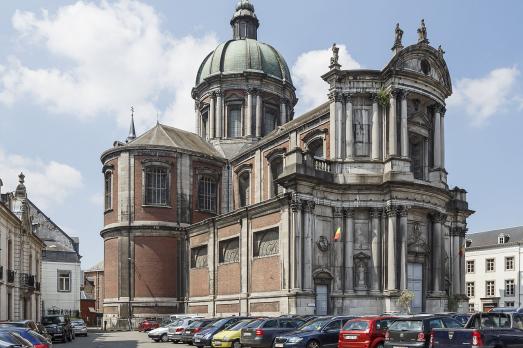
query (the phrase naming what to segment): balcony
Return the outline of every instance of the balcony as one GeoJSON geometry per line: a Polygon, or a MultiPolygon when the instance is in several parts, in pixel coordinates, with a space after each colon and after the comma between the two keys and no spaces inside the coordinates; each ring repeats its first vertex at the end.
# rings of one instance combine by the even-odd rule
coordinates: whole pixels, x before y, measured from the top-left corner
{"type": "Polygon", "coordinates": [[[36,276],[25,273],[21,273],[20,276],[20,286],[23,288],[34,289],[35,285],[35,277],[36,276]]]}
{"type": "Polygon", "coordinates": [[[14,283],[15,279],[15,271],[13,270],[9,270],[8,268],[7,273],[7,282],[10,283],[14,283]]]}

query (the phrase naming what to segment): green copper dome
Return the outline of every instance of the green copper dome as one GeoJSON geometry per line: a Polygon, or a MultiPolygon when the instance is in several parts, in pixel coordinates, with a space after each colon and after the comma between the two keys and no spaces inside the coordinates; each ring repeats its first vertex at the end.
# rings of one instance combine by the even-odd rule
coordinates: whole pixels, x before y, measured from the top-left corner
{"type": "Polygon", "coordinates": [[[276,49],[269,45],[250,38],[231,40],[221,44],[205,58],[198,71],[196,82],[197,86],[204,81],[207,77],[217,74],[230,74],[248,72],[255,72],[264,73],[277,79],[288,82],[292,84],[290,73],[288,66],[282,55],[276,49]]]}

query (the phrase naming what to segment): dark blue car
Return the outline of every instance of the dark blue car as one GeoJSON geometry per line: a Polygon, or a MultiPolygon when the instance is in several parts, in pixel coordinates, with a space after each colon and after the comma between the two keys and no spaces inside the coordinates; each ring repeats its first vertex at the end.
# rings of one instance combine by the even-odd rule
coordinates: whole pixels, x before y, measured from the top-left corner
{"type": "Polygon", "coordinates": [[[28,328],[14,327],[0,327],[0,333],[9,333],[13,335],[21,337],[26,340],[30,342],[30,345],[44,348],[48,348],[52,346],[52,345],[45,337],[34,331],[28,328]]]}
{"type": "Polygon", "coordinates": [[[334,317],[320,317],[312,320],[306,323],[295,331],[279,336],[275,338],[273,348],[333,348],[337,347],[339,333],[344,324],[349,320],[354,318],[354,316],[336,316],[334,317]]]}
{"type": "Polygon", "coordinates": [[[31,343],[15,333],[12,333],[6,330],[0,330],[0,348],[19,348],[30,347],[31,343]]]}

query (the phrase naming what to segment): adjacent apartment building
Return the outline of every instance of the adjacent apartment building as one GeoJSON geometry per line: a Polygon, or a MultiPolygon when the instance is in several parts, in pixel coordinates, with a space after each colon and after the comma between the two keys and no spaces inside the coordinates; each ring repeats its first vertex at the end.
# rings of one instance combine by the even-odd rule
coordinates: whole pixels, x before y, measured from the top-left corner
{"type": "Polygon", "coordinates": [[[469,311],[486,311],[495,307],[521,307],[521,273],[522,267],[521,263],[523,235],[523,226],[469,234],[466,241],[465,265],[466,269],[465,281],[466,293],[469,298],[469,311]]]}
{"type": "MultiPolygon", "coordinates": [[[[41,313],[41,268],[42,252],[45,245],[32,230],[30,215],[30,208],[28,202],[26,189],[24,183],[24,175],[20,173],[19,182],[15,192],[0,195],[0,321],[9,320],[13,321],[26,319],[39,320],[41,313]]],[[[0,179],[0,188],[2,183],[0,179]]]]}

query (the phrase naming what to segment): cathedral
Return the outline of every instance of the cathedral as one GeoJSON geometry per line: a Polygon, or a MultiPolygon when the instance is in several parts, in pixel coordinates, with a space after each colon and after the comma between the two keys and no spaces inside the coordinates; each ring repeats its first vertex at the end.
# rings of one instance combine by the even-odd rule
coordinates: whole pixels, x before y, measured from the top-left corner
{"type": "Polygon", "coordinates": [[[232,37],[208,54],[198,69],[194,89],[196,134],[159,123],[137,138],[132,123],[127,141],[118,141],[101,155],[105,188],[104,226],[101,232],[104,242],[105,280],[104,319],[110,320],[188,312],[205,316],[301,314],[373,314],[402,310],[398,299],[405,289],[413,292],[412,312],[466,311],[463,247],[469,211],[465,189],[448,187],[445,163],[445,101],[453,91],[442,48],[430,46],[424,21],[418,29],[418,42],[404,47],[401,28],[397,24],[390,61],[380,70],[344,70],[339,62],[337,45],[333,45],[331,62],[325,62],[325,90],[316,91],[325,95],[325,102],[301,115],[295,115],[296,92],[286,60],[275,48],[258,40],[259,21],[252,2],[240,0],[231,19],[232,37]]]}

